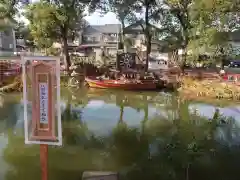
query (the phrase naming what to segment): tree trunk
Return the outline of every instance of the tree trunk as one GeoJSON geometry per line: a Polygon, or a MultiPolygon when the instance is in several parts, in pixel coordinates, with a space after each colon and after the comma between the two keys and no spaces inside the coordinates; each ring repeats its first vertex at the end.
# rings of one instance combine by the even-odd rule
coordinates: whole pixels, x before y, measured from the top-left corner
{"type": "Polygon", "coordinates": [[[173,50],[171,53],[170,52],[168,57],[169,57],[170,64],[174,66],[176,65],[180,65],[178,63],[178,49],[175,49],[177,50],[173,50]]]}
{"type": "Polygon", "coordinates": [[[151,52],[151,35],[147,35],[149,36],[145,39],[147,39],[146,46],[146,57],[145,72],[149,71],[148,70],[149,60],[149,56],[151,52]]]}
{"type": "Polygon", "coordinates": [[[186,64],[187,58],[187,47],[184,47],[183,49],[182,58],[182,62],[181,66],[182,72],[184,72],[186,64]]]}
{"type": "Polygon", "coordinates": [[[181,67],[183,73],[184,72],[186,64],[187,56],[187,49],[189,41],[188,32],[186,28],[183,28],[182,32],[183,40],[184,40],[183,43],[184,41],[183,48],[182,59],[182,63],[181,67]]]}
{"type": "Polygon", "coordinates": [[[149,30],[149,11],[148,13],[149,9],[149,2],[146,0],[145,1],[145,8],[146,6],[145,13],[145,26],[146,24],[145,31],[146,47],[146,57],[145,72],[149,71],[148,70],[149,60],[149,56],[151,52],[151,37],[152,37],[149,30]]]}
{"type": "Polygon", "coordinates": [[[63,38],[63,52],[65,57],[64,61],[65,59],[65,62],[66,70],[69,71],[69,66],[70,68],[71,64],[69,53],[68,46],[67,33],[63,33],[62,36],[63,34],[62,40],[63,38]]]}
{"type": "Polygon", "coordinates": [[[125,46],[124,42],[125,38],[125,25],[124,20],[121,20],[121,40],[120,45],[121,43],[120,48],[120,49],[124,49],[125,52],[125,46]]]}
{"type": "Polygon", "coordinates": [[[175,64],[175,66],[178,61],[178,49],[177,49],[173,51],[172,54],[172,59],[174,62],[175,64]]]}
{"type": "Polygon", "coordinates": [[[224,67],[226,59],[224,49],[223,47],[220,48],[221,58],[220,56],[221,60],[221,69],[224,69],[224,67]]]}

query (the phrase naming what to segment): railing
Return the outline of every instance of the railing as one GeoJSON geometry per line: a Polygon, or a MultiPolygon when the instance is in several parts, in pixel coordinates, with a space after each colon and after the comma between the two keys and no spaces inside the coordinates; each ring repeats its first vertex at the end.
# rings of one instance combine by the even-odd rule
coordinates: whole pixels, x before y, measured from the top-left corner
{"type": "Polygon", "coordinates": [[[85,63],[94,64],[95,62],[95,56],[87,57],[89,56],[72,56],[71,59],[72,63],[85,63]]]}
{"type": "Polygon", "coordinates": [[[103,40],[105,42],[118,42],[118,41],[117,37],[104,37],[103,40]]]}

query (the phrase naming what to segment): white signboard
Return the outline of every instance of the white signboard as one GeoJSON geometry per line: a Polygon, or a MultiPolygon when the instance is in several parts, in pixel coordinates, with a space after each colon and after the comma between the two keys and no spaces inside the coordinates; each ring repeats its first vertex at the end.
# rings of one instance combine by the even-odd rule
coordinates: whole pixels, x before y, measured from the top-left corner
{"type": "Polygon", "coordinates": [[[40,104],[40,123],[44,124],[48,124],[48,84],[46,83],[39,83],[39,94],[40,102],[39,100],[40,104]]]}

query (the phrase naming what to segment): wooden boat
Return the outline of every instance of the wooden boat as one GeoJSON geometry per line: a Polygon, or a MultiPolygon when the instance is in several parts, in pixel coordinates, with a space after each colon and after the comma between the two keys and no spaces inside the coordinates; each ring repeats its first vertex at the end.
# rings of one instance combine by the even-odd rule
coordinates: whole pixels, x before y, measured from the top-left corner
{"type": "Polygon", "coordinates": [[[117,80],[110,80],[98,79],[95,77],[87,77],[89,78],[85,78],[85,79],[88,84],[90,88],[94,88],[109,89],[115,89],[132,90],[152,90],[157,89],[156,84],[154,81],[150,80],[141,81],[140,83],[135,82],[131,81],[117,80]]]}
{"type": "Polygon", "coordinates": [[[225,81],[230,83],[234,83],[235,84],[240,85],[240,74],[229,73],[222,76],[223,81],[225,81]]]}

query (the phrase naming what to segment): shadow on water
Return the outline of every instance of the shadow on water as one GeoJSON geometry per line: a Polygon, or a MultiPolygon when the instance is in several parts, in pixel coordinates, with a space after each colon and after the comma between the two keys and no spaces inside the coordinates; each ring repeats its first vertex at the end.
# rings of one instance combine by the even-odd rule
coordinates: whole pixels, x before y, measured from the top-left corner
{"type": "MultiPolygon", "coordinates": [[[[205,179],[238,180],[240,175],[238,168],[240,158],[238,122],[231,118],[224,118],[216,112],[202,116],[202,110],[195,112],[192,104],[170,95],[151,92],[143,93],[136,93],[120,91],[83,90],[75,92],[62,91],[63,147],[49,147],[49,180],[80,180],[84,171],[117,171],[121,180],[159,180],[201,180],[205,179]]],[[[25,180],[40,179],[39,146],[35,145],[24,145],[22,125],[22,104],[14,97],[9,96],[1,99],[2,105],[0,109],[1,131],[3,135],[0,139],[0,145],[2,137],[7,143],[1,146],[5,169],[0,172],[4,180],[25,180]]],[[[219,108],[220,112],[227,110],[219,108]]]]}

